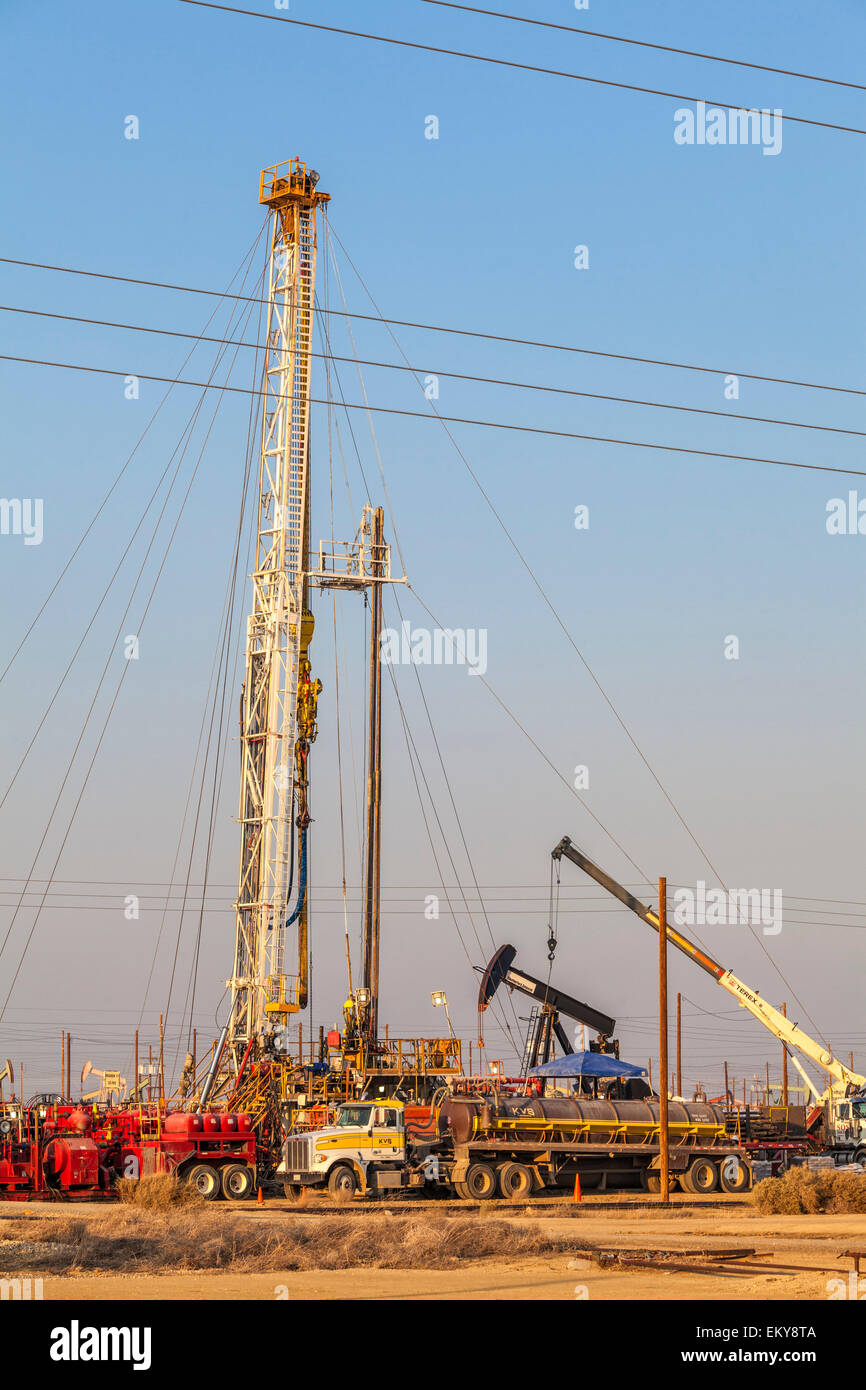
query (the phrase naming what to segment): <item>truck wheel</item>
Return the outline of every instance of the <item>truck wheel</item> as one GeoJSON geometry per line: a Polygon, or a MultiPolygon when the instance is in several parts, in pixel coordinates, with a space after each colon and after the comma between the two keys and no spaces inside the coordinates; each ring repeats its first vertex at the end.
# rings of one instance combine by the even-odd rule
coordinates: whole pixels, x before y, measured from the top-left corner
{"type": "Polygon", "coordinates": [[[234,1201],[246,1200],[252,1193],[254,1182],[253,1171],[247,1164],[233,1164],[222,1168],[221,1181],[223,1194],[226,1199],[234,1201]]]}
{"type": "Polygon", "coordinates": [[[283,1184],[284,1194],[289,1201],[295,1204],[300,1204],[303,1200],[306,1189],[302,1184],[296,1184],[285,1181],[283,1184]]]}
{"type": "Polygon", "coordinates": [[[516,1162],[508,1162],[498,1167],[497,1173],[498,1183],[500,1194],[507,1199],[526,1199],[531,1195],[533,1188],[533,1175],[530,1169],[524,1165],[516,1162]]]}
{"type": "Polygon", "coordinates": [[[200,1196],[209,1201],[215,1200],[220,1194],[221,1187],[219,1175],[216,1169],[209,1164],[203,1163],[194,1165],[186,1174],[186,1181],[200,1196]]]}
{"type": "Polygon", "coordinates": [[[727,1193],[738,1194],[749,1190],[751,1183],[751,1173],[748,1165],[737,1156],[732,1155],[720,1161],[719,1166],[720,1182],[721,1190],[727,1193]]]}
{"type": "Polygon", "coordinates": [[[488,1200],[495,1196],[496,1188],[496,1177],[494,1169],[488,1164],[481,1162],[470,1164],[466,1174],[464,1185],[468,1191],[470,1198],[477,1200],[488,1200]]]}
{"type": "Polygon", "coordinates": [[[648,1172],[643,1169],[642,1178],[642,1185],[645,1191],[656,1194],[661,1193],[661,1175],[656,1172],[648,1172]]]}
{"type": "Polygon", "coordinates": [[[345,1165],[339,1165],[331,1171],[328,1180],[328,1190],[333,1200],[339,1202],[348,1202],[354,1197],[359,1187],[357,1176],[353,1169],[345,1165]]]}
{"type": "Polygon", "coordinates": [[[698,1195],[711,1193],[717,1189],[719,1182],[719,1172],[716,1166],[709,1158],[698,1158],[693,1160],[687,1171],[679,1176],[681,1184],[685,1191],[698,1195]]]}

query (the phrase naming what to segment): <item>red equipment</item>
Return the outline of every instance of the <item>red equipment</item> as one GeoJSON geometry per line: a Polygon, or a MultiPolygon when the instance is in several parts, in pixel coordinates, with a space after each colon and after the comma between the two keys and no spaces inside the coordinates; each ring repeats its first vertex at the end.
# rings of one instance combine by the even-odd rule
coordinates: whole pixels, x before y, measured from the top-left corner
{"type": "Polygon", "coordinates": [[[0,1108],[0,1200],[23,1200],[61,1196],[76,1199],[114,1196],[114,1182],[121,1177],[136,1179],[156,1173],[173,1173],[192,1184],[207,1200],[222,1196],[237,1201],[253,1195],[256,1176],[256,1147],[249,1114],[164,1112],[158,1105],[119,1110],[84,1109],[62,1104],[24,1106],[8,1102],[0,1108]]]}

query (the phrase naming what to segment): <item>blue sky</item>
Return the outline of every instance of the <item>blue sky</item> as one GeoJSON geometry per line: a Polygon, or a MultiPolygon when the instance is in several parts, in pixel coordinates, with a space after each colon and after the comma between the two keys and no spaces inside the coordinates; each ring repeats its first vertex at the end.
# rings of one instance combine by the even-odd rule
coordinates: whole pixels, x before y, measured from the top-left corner
{"type": "MultiPolygon", "coordinates": [[[[410,329],[394,330],[411,365],[440,376],[441,414],[851,469],[865,468],[861,437],[739,420],[749,414],[855,431],[865,429],[862,397],[741,379],[738,401],[725,400],[727,372],[864,388],[863,136],[786,122],[778,157],[751,146],[677,146],[673,137],[677,101],[156,0],[148,6],[42,5],[3,12],[5,257],[222,290],[260,232],[259,169],[298,153],[321,172],[333,228],[386,317],[718,368],[705,374],[410,329]],[[448,371],[722,411],[732,419],[451,380],[448,371]],[[139,117],[139,140],[123,138],[128,115],[139,117]],[[589,269],[574,269],[577,245],[589,247],[589,269]],[[439,118],[439,139],[424,139],[427,116],[439,118]]],[[[863,581],[862,536],[828,537],[825,505],[866,479],[458,424],[456,441],[619,712],[722,877],[731,885],[782,888],[796,910],[765,953],[742,928],[707,928],[705,939],[725,963],[776,1002],[795,994],[836,1047],[866,1056],[861,1014],[863,581]],[[573,528],[576,505],[590,507],[589,530],[573,528]],[[739,661],[723,658],[727,635],[740,637],[739,661]]],[[[220,409],[124,686],[56,873],[58,900],[40,919],[0,1030],[0,1051],[20,1052],[34,1084],[54,1085],[55,1033],[66,1025],[99,1065],[122,1065],[154,949],[159,911],[125,922],[122,896],[169,879],[219,622],[242,481],[248,402],[236,395],[220,409]]],[[[647,874],[685,883],[712,876],[543,603],[439,423],[379,414],[374,425],[411,585],[443,625],[486,629],[490,683],[568,782],[577,763],[591,769],[587,804],[647,874]]],[[[507,939],[538,974],[546,956],[548,852],[564,832],[630,881],[636,872],[480,684],[460,669],[420,671],[492,928],[460,920],[474,964],[507,939]]],[[[125,400],[121,378],[2,362],[3,496],[45,499],[42,545],[0,536],[4,666],[165,389],[143,378],[139,400],[125,400]]],[[[422,5],[293,1],[288,16],[863,128],[864,93],[422,5]]],[[[431,924],[420,909],[437,882],[393,701],[388,693],[384,873],[393,901],[385,920],[382,1015],[396,1032],[436,1031],[429,989],[447,988],[458,1032],[473,1035],[475,980],[448,914],[431,924]]],[[[855,3],[646,7],[547,0],[535,17],[862,83],[865,17],[855,3]]],[[[1,688],[3,793],[196,400],[193,390],[175,391],[1,688]]],[[[104,661],[116,681],[122,659],[115,641],[136,561],[130,557],[3,809],[2,873],[10,885],[28,871],[104,661]]],[[[619,1018],[624,1056],[653,1052],[653,941],[636,920],[589,911],[563,917],[555,979],[619,1018]]],[[[314,766],[315,1025],[334,1022],[345,986],[338,900],[339,864],[332,634],[324,605],[315,650],[325,688],[314,766]]],[[[216,302],[189,294],[1,264],[2,304],[197,333],[216,302]]],[[[190,347],[183,340],[3,312],[5,353],[171,378],[190,347]]],[[[673,984],[690,998],[686,1076],[715,1085],[723,1052],[738,1075],[759,1071],[778,1049],[715,988],[677,960],[673,984]]],[[[197,1025],[208,1036],[231,963],[237,746],[229,743],[211,875],[225,904],[205,918],[197,1025]]],[[[396,674],[462,882],[472,881],[411,670],[396,674]]],[[[371,404],[425,412],[426,401],[409,374],[369,367],[364,375],[371,404]]],[[[327,419],[314,409],[314,535],[329,533],[327,419]]],[[[167,991],[176,918],[159,950],[146,1024],[152,1034],[167,991]]],[[[359,356],[394,363],[400,354],[381,325],[355,323],[359,356]]],[[[341,609],[358,696],[352,717],[359,734],[362,619],[347,601],[341,609]]],[[[4,996],[33,919],[22,911],[0,964],[4,996]]],[[[351,413],[368,479],[379,478],[366,419],[351,413]]],[[[338,256],[349,309],[372,312],[361,285],[338,256]]],[[[59,817],[34,874],[47,877],[67,821],[59,817]]],[[[178,972],[185,990],[195,921],[182,931],[178,972]]],[[[338,366],[347,400],[361,400],[353,367],[338,366]]],[[[338,487],[338,532],[357,522],[338,487]]],[[[405,616],[430,623],[410,594],[399,595],[405,616]]],[[[333,318],[334,351],[351,355],[345,328],[333,318]]],[[[186,375],[201,381],[209,351],[199,349],[186,375]]],[[[231,381],[250,385],[248,353],[231,381]]],[[[349,457],[355,508],[363,492],[349,457]]]]}

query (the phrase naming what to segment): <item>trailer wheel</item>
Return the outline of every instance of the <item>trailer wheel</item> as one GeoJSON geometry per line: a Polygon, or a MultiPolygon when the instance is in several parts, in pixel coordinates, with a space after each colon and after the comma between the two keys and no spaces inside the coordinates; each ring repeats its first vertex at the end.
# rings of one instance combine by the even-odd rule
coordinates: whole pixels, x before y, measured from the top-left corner
{"type": "Polygon", "coordinates": [[[246,1200],[252,1193],[254,1183],[252,1170],[247,1164],[233,1164],[222,1168],[221,1181],[223,1194],[226,1199],[234,1201],[246,1200]]]}
{"type": "Polygon", "coordinates": [[[508,1162],[499,1166],[497,1170],[497,1175],[499,1190],[502,1196],[507,1199],[526,1199],[531,1195],[534,1185],[532,1171],[523,1164],[515,1162],[508,1162]]]}
{"type": "Polygon", "coordinates": [[[283,1187],[285,1197],[294,1204],[299,1204],[303,1201],[306,1190],[305,1186],[301,1184],[294,1184],[284,1180],[283,1187]]]}
{"type": "Polygon", "coordinates": [[[661,1175],[657,1172],[650,1172],[646,1170],[642,1170],[642,1185],[645,1191],[656,1194],[661,1193],[661,1175]]]}
{"type": "Polygon", "coordinates": [[[494,1197],[496,1192],[496,1175],[494,1170],[488,1163],[478,1162],[469,1165],[463,1185],[467,1190],[469,1197],[476,1200],[488,1200],[494,1197]]]}
{"type": "Polygon", "coordinates": [[[708,1158],[695,1158],[686,1172],[680,1174],[680,1183],[686,1191],[698,1195],[708,1194],[716,1190],[719,1184],[719,1171],[715,1164],[708,1158]]]}
{"type": "Polygon", "coordinates": [[[719,1165],[720,1185],[723,1192],[734,1194],[738,1194],[749,1190],[751,1183],[751,1173],[748,1165],[736,1155],[730,1155],[720,1161],[719,1165]]]}
{"type": "Polygon", "coordinates": [[[333,1200],[339,1202],[348,1202],[355,1196],[359,1186],[357,1176],[352,1168],[345,1165],[338,1165],[331,1172],[328,1179],[328,1189],[333,1200]]]}
{"type": "Polygon", "coordinates": [[[192,1166],[186,1174],[186,1181],[200,1196],[209,1201],[215,1200],[220,1194],[221,1187],[219,1175],[216,1169],[208,1164],[203,1163],[192,1166]]]}

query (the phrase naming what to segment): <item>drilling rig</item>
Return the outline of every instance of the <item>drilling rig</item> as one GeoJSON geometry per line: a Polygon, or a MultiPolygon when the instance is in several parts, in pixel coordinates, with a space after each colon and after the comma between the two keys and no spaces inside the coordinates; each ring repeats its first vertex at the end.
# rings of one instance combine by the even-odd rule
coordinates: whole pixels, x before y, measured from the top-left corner
{"type": "Polygon", "coordinates": [[[392,1040],[378,1036],[381,756],[381,679],[379,646],[383,584],[406,582],[392,577],[382,509],[367,503],[353,542],[321,542],[313,563],[310,539],[310,376],[317,254],[317,217],[331,199],[318,189],[318,174],[297,158],[261,171],[259,200],[270,212],[268,288],[253,604],[247,625],[245,674],[241,707],[240,864],[229,1016],[192,1102],[199,1109],[214,1101],[251,1114],[265,1168],[280,1130],[299,1121],[321,1122],[329,1107],[374,1085],[379,1093],[402,1084],[429,1089],[433,1077],[462,1070],[457,1039],[392,1040]],[[309,596],[317,588],[370,594],[370,669],[362,984],[354,990],[349,959],[349,996],[344,1007],[345,1028],[303,1045],[300,1019],[296,1044],[289,1042],[289,1019],[307,1008],[309,997],[308,901],[309,753],[317,734],[317,703],[322,684],[311,674],[310,649],[314,628],[309,596]]]}
{"type": "Polygon", "coordinates": [[[261,171],[259,200],[271,212],[268,307],[263,386],[256,556],[253,576],[253,609],[247,624],[246,661],[241,717],[240,865],[230,1015],[226,1043],[235,1076],[245,1056],[260,1047],[279,1022],[306,1007],[308,988],[307,900],[308,756],[316,734],[316,706],[321,684],[311,676],[309,650],[315,624],[309,606],[310,497],[309,478],[310,377],[317,246],[317,213],[330,196],[317,190],[318,174],[297,159],[261,171]],[[291,972],[286,969],[287,938],[293,925],[297,948],[291,972]],[[297,860],[297,902],[292,912],[287,911],[297,860]]]}

